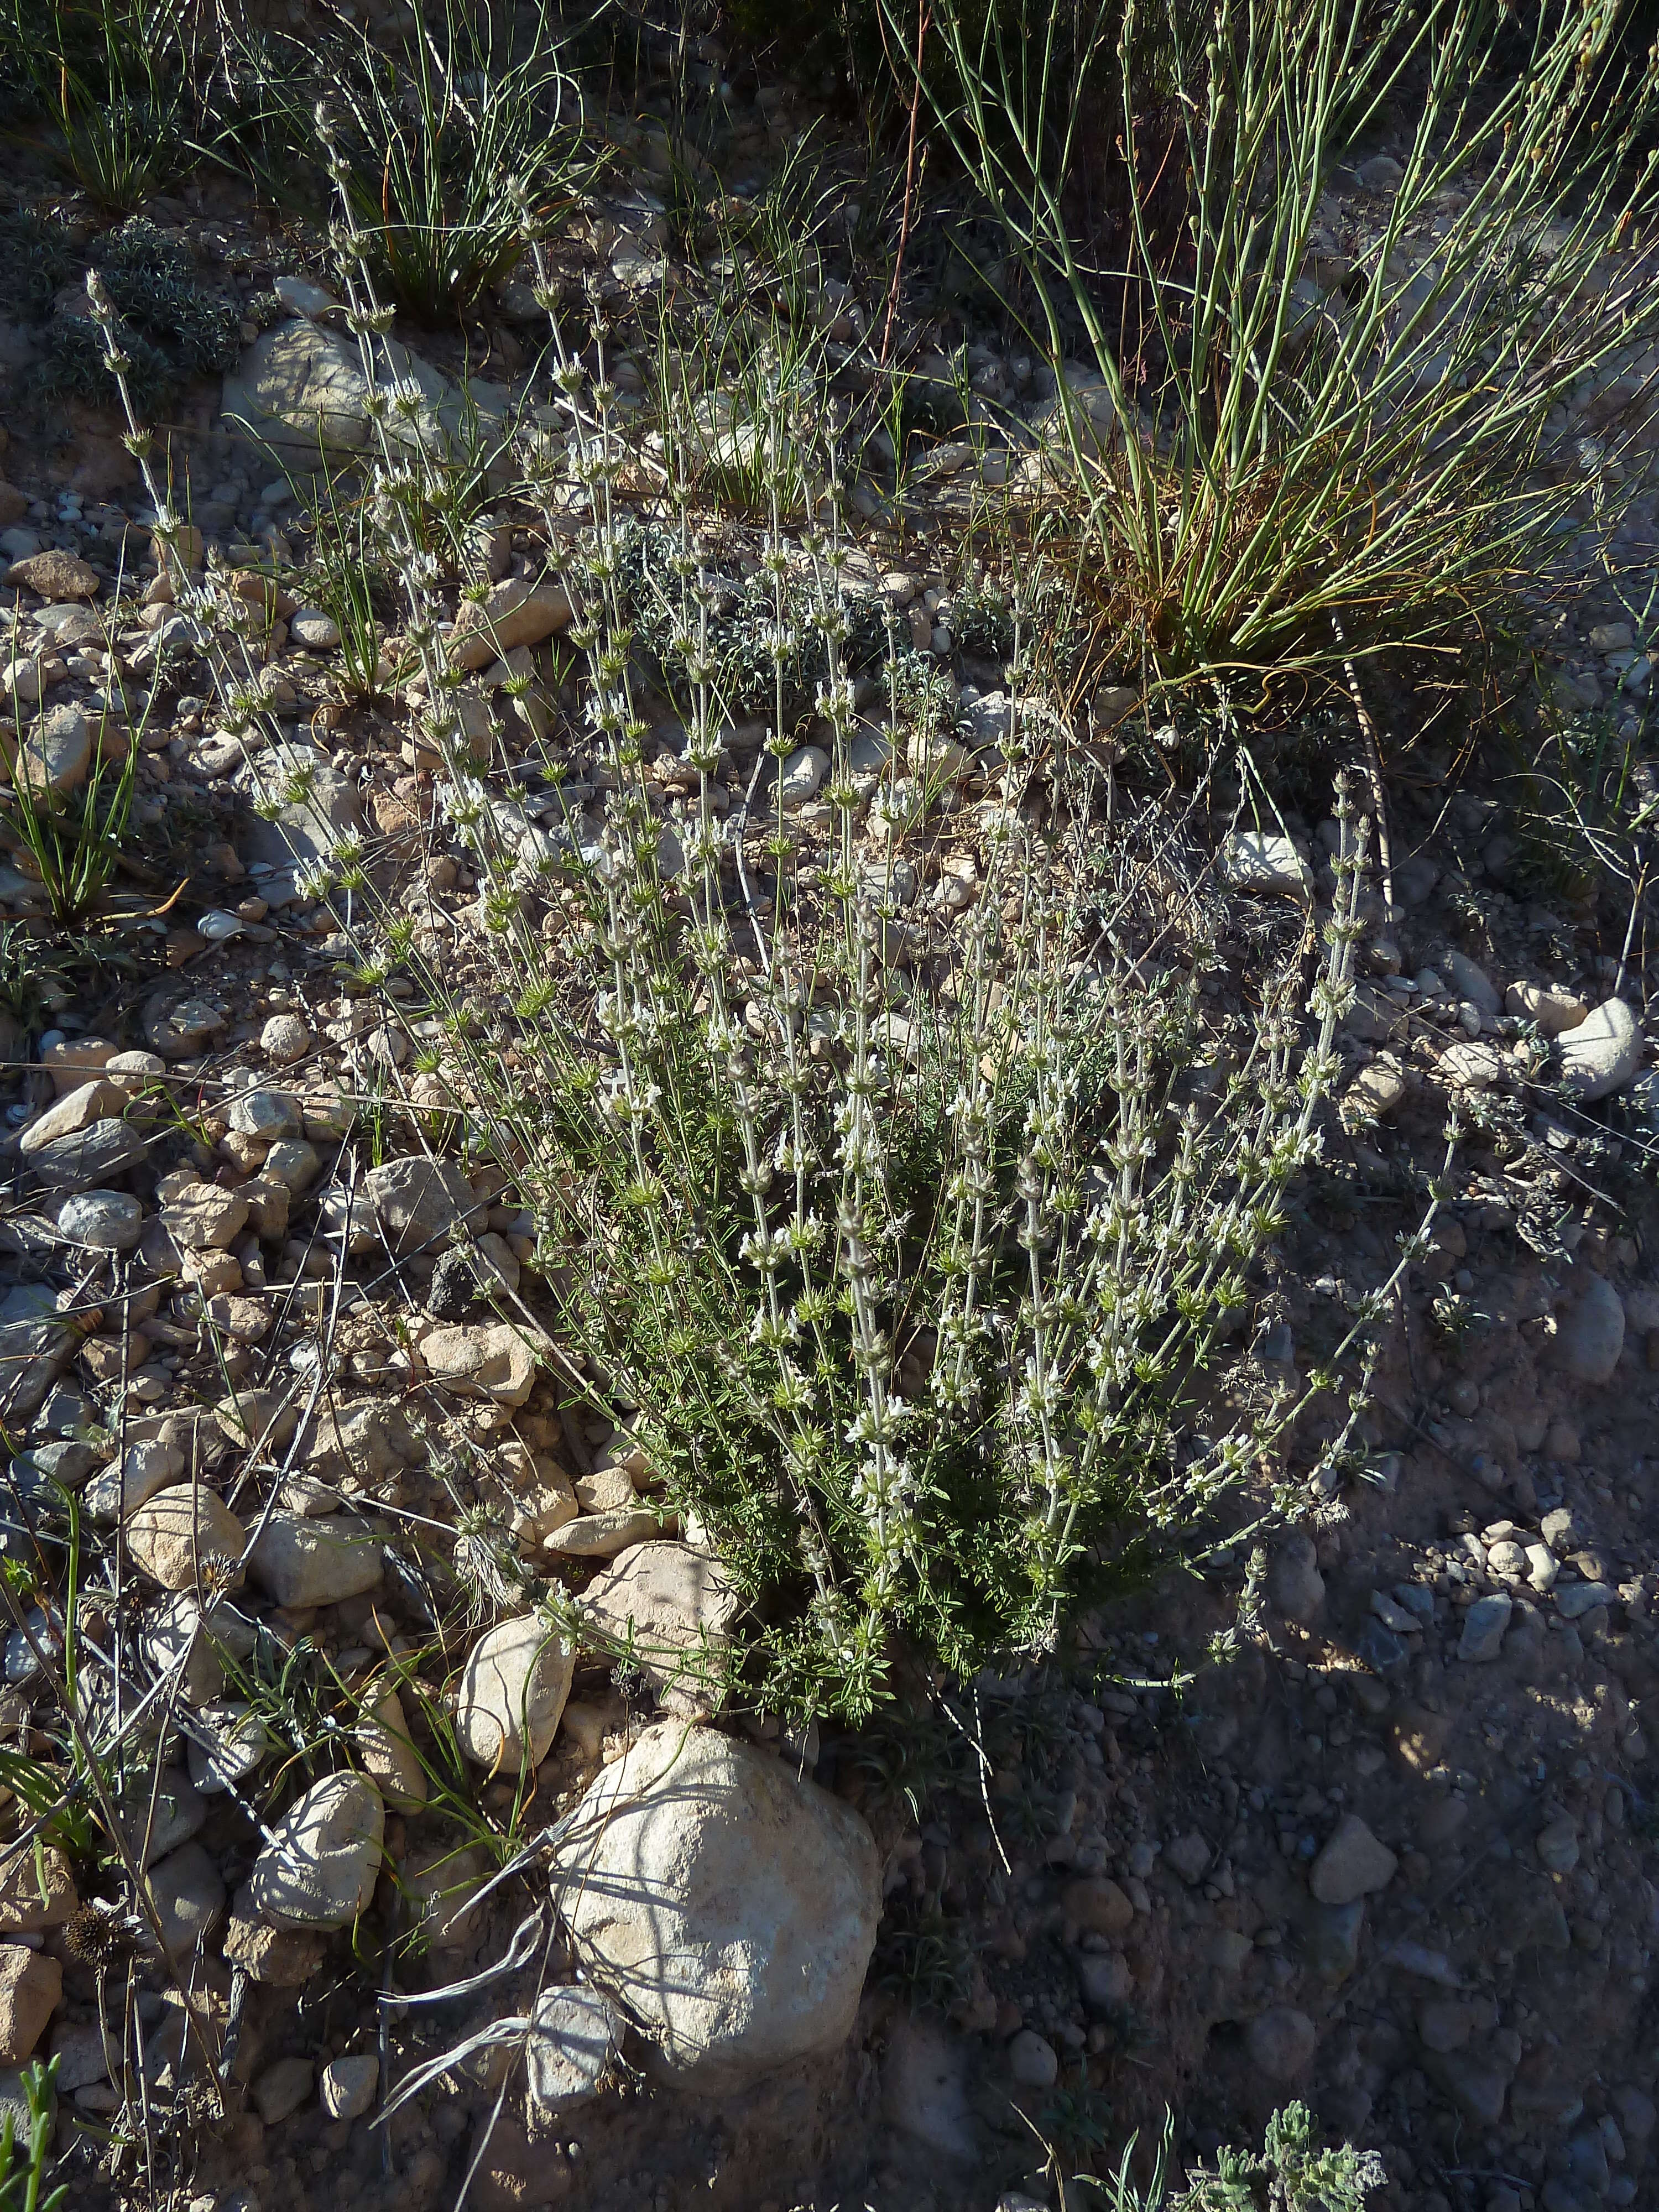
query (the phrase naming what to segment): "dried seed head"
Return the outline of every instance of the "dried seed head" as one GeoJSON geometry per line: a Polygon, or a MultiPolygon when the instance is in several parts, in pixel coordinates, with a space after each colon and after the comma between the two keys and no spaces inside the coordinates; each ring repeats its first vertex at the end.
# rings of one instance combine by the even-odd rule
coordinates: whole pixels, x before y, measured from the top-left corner
{"type": "Polygon", "coordinates": [[[142,1918],[106,1900],[93,1898],[82,1905],[65,1925],[63,1940],[66,1949],[78,1962],[106,1971],[125,1967],[128,1963],[153,1955],[155,1948],[153,1935],[142,1918]]]}

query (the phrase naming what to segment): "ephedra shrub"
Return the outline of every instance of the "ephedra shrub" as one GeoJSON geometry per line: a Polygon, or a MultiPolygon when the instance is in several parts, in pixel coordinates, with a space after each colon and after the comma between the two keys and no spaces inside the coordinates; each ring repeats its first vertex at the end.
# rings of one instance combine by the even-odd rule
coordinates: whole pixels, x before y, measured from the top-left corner
{"type": "MultiPolygon", "coordinates": [[[[1254,678],[1334,666],[1347,642],[1364,650],[1438,636],[1549,566],[1568,514],[1597,486],[1602,459],[1567,405],[1594,391],[1607,418],[1653,401],[1656,62],[1622,34],[1626,11],[1594,0],[1551,0],[1520,11],[1475,0],[1359,8],[1348,0],[1222,0],[1200,14],[1170,0],[1088,1],[1061,40],[1049,0],[986,10],[973,0],[939,0],[929,20],[950,72],[924,72],[934,119],[1022,258],[1051,356],[1079,358],[1088,379],[1061,379],[1068,502],[1113,625],[1152,673],[1175,684],[1217,669],[1254,678]],[[1127,215],[1109,246],[1090,248],[1072,221],[1079,168],[1099,157],[1099,137],[1073,94],[1073,51],[1119,56],[1116,145],[1127,215]],[[1397,161],[1346,204],[1359,233],[1351,256],[1334,237],[1336,173],[1405,118],[1397,161]],[[1128,59],[1152,18],[1166,98],[1151,106],[1128,59]]],[[[884,0],[899,54],[906,7],[884,0]]]]}

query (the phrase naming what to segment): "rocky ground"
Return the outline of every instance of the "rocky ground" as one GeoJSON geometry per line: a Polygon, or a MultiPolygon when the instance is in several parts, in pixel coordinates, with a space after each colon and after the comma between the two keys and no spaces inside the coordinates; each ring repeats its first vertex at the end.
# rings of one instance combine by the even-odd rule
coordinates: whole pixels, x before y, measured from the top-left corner
{"type": "MultiPolygon", "coordinates": [[[[867,2206],[1056,2203],[1054,2181],[1169,2106],[1183,2154],[1255,2135],[1292,2095],[1334,2135],[1377,2148],[1389,2212],[1587,2212],[1651,2201],[1658,1345],[1646,902],[1611,869],[1542,873],[1545,807],[1494,744],[1411,741],[1411,701],[1385,717],[1392,881],[1372,890],[1364,982],[1344,1032],[1343,1116],[1256,1288],[1252,1356],[1265,1382],[1316,1364],[1362,1291],[1388,1275],[1455,1102],[1468,1119],[1429,1253],[1411,1267],[1383,1337],[1364,1475],[1305,1494],[1305,1525],[1274,1538],[1229,1656],[1244,1558],[1081,1622],[1064,1664],[922,1693],[907,1719],[789,1738],[772,1724],[697,1727],[698,1696],[671,1658],[734,1627],[731,1594],[696,1534],[675,1525],[624,1420],[592,1422],[539,1331],[533,1224],[507,1176],[429,1157],[430,1117],[454,1103],[434,1011],[354,975],[338,912],[308,898],[313,816],[261,818],[258,762],[226,735],[199,617],[178,611],[107,407],[74,403],[46,439],[27,397],[51,317],[2,328],[14,430],[0,485],[4,679],[35,783],[67,793],[137,750],[132,838],[84,957],[46,918],[26,844],[4,826],[6,1180],[0,1409],[11,1449],[7,1557],[38,1582],[4,1645],[10,1837],[0,1881],[0,2060],[58,2053],[59,2143],[73,2202],[195,2211],[447,2206],[867,2206]],[[595,1652],[550,1643],[522,1615],[480,1632],[443,1547],[422,1541],[487,1508],[600,1622],[647,1626],[671,1657],[620,1675],[595,1652]],[[32,1790],[70,1747],[108,1778],[40,1850],[32,1790]],[[79,1601],[66,1657],[64,1492],[79,1498],[79,1601]],[[484,1894],[493,1869],[524,1838],[553,1828],[547,1850],[484,1894]],[[483,2037],[424,2088],[419,2069],[483,2037]]],[[[307,600],[303,497],[222,410],[270,428],[307,379],[349,416],[353,359],[331,337],[315,245],[228,189],[192,187],[149,216],[240,319],[229,391],[192,386],[170,449],[191,484],[192,549],[241,579],[260,684],[336,826],[361,832],[386,883],[465,971],[479,890],[465,846],[436,806],[416,697],[352,704],[342,680],[342,636],[307,600]]],[[[494,643],[468,656],[480,699],[564,753],[560,805],[594,801],[533,518],[503,499],[486,518],[494,643]]],[[[1562,708],[1640,726],[1653,503],[1638,473],[1623,487],[1616,586],[1587,571],[1564,605],[1540,590],[1534,637],[1540,689],[1562,708]]],[[[947,488],[971,446],[939,447],[935,506],[888,533],[888,495],[862,485],[870,581],[949,676],[964,715],[996,672],[966,660],[953,636],[947,488]]],[[[1216,996],[1240,1005],[1272,918],[1334,888],[1325,787],[1248,848],[1213,837],[1233,884],[1216,996]]],[[[584,215],[571,256],[622,326],[626,407],[646,381],[626,347],[631,301],[668,274],[658,133],[623,134],[637,167],[584,215]]],[[[1017,401],[1041,447],[1044,373],[964,307],[954,325],[976,390],[1017,401]]],[[[522,283],[506,287],[480,398],[506,410],[532,341],[522,283]]],[[[1332,203],[1332,280],[1362,250],[1388,175],[1357,173],[1332,203]]],[[[804,112],[783,88],[763,87],[735,134],[757,177],[804,112]]],[[[1631,362],[1556,426],[1565,466],[1607,434],[1631,362]]],[[[948,920],[971,896],[972,871],[921,859],[918,925],[948,920]]],[[[465,354],[422,339],[435,414],[452,404],[465,354]]],[[[850,350],[871,314],[851,291],[822,304],[850,350]]],[[[823,769],[787,763],[805,823],[823,769]]],[[[25,167],[13,185],[30,205],[50,196],[25,167]]]]}

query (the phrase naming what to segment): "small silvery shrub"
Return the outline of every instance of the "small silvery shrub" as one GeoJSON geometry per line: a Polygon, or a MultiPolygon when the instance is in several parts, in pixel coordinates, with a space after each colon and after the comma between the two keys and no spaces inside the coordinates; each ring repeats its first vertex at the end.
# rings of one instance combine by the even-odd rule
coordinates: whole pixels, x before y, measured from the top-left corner
{"type": "MultiPolygon", "coordinates": [[[[135,406],[143,414],[161,407],[185,384],[232,368],[240,355],[239,314],[227,296],[198,283],[189,252],[143,217],[135,217],[96,242],[90,254],[119,319],[135,406]]],[[[95,402],[106,397],[109,385],[101,337],[95,325],[82,317],[59,317],[48,325],[33,381],[46,398],[95,402]]]]}
{"type": "MultiPolygon", "coordinates": [[[[1321,951],[1310,915],[1252,980],[1252,1012],[1222,1019],[1206,999],[1210,921],[1178,836],[1152,820],[1109,820],[1040,682],[1029,591],[1012,592],[1006,687],[994,729],[950,734],[885,611],[854,585],[830,449],[805,473],[817,432],[778,401],[757,468],[771,503],[754,592],[732,598],[692,514],[696,431],[670,416],[657,432],[653,535],[617,494],[636,467],[603,368],[590,380],[552,331],[566,434],[526,434],[523,481],[544,503],[598,806],[583,813],[550,790],[532,811],[488,777],[494,738],[465,734],[430,543],[452,486],[444,457],[410,435],[422,395],[384,373],[374,239],[354,228],[348,166],[323,114],[379,447],[367,490],[406,600],[404,637],[425,684],[422,736],[444,759],[439,802],[477,869],[471,1005],[459,1003],[453,941],[417,914],[380,909],[360,845],[336,849],[331,883],[374,973],[405,962],[448,1013],[448,1075],[472,1143],[496,1156],[533,1212],[561,1364],[606,1412],[626,1412],[675,1511],[718,1552],[758,1624],[734,1662],[763,1709],[861,1717],[884,1695],[901,1650],[955,1672],[1054,1648],[1070,1607],[1218,1539],[1223,1494],[1267,1466],[1297,1407],[1230,1370],[1250,1267],[1281,1227],[1292,1182],[1316,1154],[1350,980],[1364,840],[1346,805],[1338,902],[1321,951]],[[751,763],[731,756],[737,699],[753,708],[757,640],[771,670],[763,744],[751,763]],[[641,639],[677,720],[671,798],[645,709],[641,639]],[[979,799],[961,797],[952,748],[978,747],[979,799]],[[918,861],[943,845],[947,865],[923,904],[918,861]]],[[[306,775],[279,740],[263,756],[287,803],[304,803],[306,775]]],[[[227,727],[256,712],[228,664],[227,727]]]]}
{"type": "Polygon", "coordinates": [[[1228,2147],[1218,2153],[1214,2173],[1189,2174],[1178,2203],[1182,2212],[1362,2212],[1365,2197],[1388,2179],[1378,2154],[1346,2145],[1318,2148],[1314,2117],[1307,2106],[1294,2101],[1269,2118],[1261,2154],[1228,2147]]]}
{"type": "Polygon", "coordinates": [[[1138,2140],[1131,2136],[1115,2172],[1105,2178],[1075,2176],[1074,2185],[1089,2192],[1087,2198],[1075,2197],[1061,2179],[1059,2199],[1063,2208],[1103,2201],[1110,2212],[1362,2212],[1370,2192],[1386,2185],[1387,2174],[1378,2154],[1347,2145],[1319,2148],[1314,2115],[1305,2105],[1293,2101],[1268,2118],[1261,2153],[1231,2146],[1219,2149],[1214,2168],[1190,2169],[1179,2182],[1174,2177],[1176,2126],[1173,2113],[1166,2122],[1150,2179],[1144,2187],[1134,2181],[1130,2170],[1138,2140]]]}
{"type": "MultiPolygon", "coordinates": [[[[418,528],[422,466],[388,446],[382,484],[406,534],[407,635],[427,672],[428,737],[447,758],[440,799],[478,872],[477,931],[504,1019],[451,1023],[456,1073],[536,1215],[560,1340],[581,1354],[596,1398],[628,1409],[672,1504],[714,1544],[766,1626],[747,1657],[750,1690],[771,1706],[862,1715],[881,1697],[901,1644],[953,1670],[1053,1647],[1065,1610],[1091,1587],[1183,1552],[1219,1495],[1271,1446],[1292,1410],[1282,1398],[1228,1406],[1211,1373],[1293,1177],[1315,1155],[1351,964],[1358,838],[1310,1001],[1307,933],[1234,1035],[1206,1015],[1204,925],[1171,854],[1109,836],[1037,688],[1016,610],[1008,704],[983,799],[952,825],[971,851],[935,896],[943,952],[908,973],[917,942],[909,851],[934,807],[936,731],[916,725],[893,630],[885,627],[877,720],[858,715],[849,647],[885,626],[852,584],[834,501],[797,475],[806,433],[781,418],[773,443],[760,625],[771,670],[767,736],[738,807],[723,810],[736,696],[752,708],[755,604],[723,627],[726,591],[690,510],[696,437],[660,433],[666,516],[648,542],[615,490],[629,463],[606,383],[566,358],[558,374],[570,434],[526,454],[560,562],[603,820],[496,797],[462,737],[418,528]],[[642,633],[680,731],[675,807],[651,774],[637,647],[642,633]],[[810,832],[787,788],[809,731],[828,757],[810,832]],[[825,517],[792,536],[785,513],[825,517]]],[[[410,916],[385,922],[388,951],[447,980],[410,916]]],[[[371,364],[375,308],[356,305],[371,364]]]]}

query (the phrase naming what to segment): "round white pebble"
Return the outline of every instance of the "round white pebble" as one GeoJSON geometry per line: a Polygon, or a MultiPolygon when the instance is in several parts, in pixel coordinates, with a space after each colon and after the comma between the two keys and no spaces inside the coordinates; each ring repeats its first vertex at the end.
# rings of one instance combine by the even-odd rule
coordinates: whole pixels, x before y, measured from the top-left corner
{"type": "Polygon", "coordinates": [[[261,1048],[268,1059],[278,1065],[286,1065],[302,1058],[311,1048],[312,1036],[307,1023],[296,1014],[280,1013],[272,1016],[264,1024],[260,1037],[261,1048]]]}

